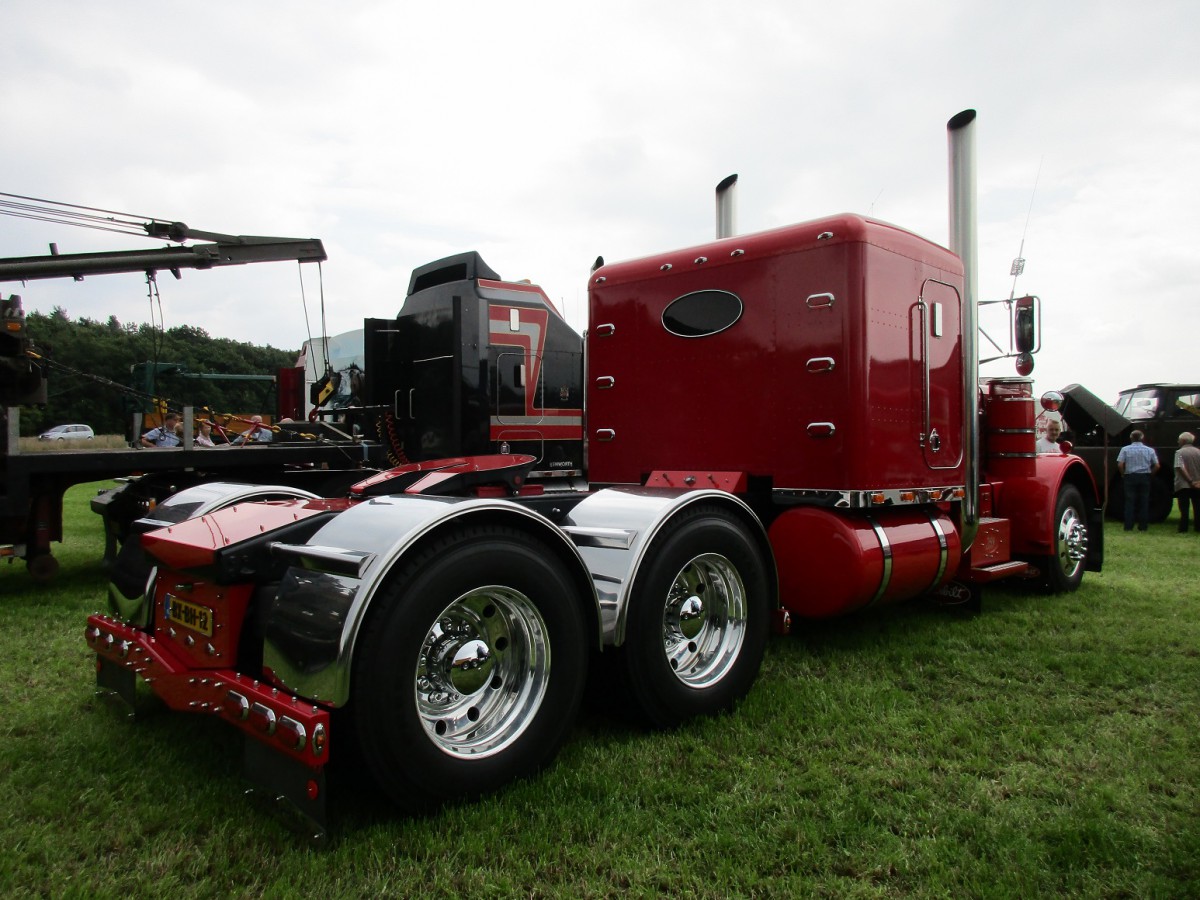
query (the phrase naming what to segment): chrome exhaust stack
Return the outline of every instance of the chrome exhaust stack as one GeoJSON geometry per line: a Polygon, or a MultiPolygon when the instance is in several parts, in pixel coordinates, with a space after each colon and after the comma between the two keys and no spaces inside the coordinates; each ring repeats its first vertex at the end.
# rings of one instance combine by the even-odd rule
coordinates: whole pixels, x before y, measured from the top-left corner
{"type": "Polygon", "coordinates": [[[716,238],[721,239],[736,235],[735,209],[737,174],[731,174],[724,179],[716,186],[716,238]]]}
{"type": "Polygon", "coordinates": [[[964,390],[964,425],[965,495],[963,503],[962,544],[964,552],[972,545],[979,525],[979,390],[978,373],[979,363],[978,306],[977,176],[974,127],[977,111],[968,109],[952,117],[947,124],[949,148],[950,190],[949,217],[950,249],[961,258],[964,269],[962,307],[964,390]]]}

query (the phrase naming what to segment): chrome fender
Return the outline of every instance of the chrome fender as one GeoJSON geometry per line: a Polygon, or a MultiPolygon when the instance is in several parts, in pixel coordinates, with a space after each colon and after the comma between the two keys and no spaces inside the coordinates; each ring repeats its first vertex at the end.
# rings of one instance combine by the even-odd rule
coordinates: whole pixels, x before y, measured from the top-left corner
{"type": "Polygon", "coordinates": [[[378,497],[353,506],[327,523],[304,544],[275,544],[272,553],[293,560],[264,616],[264,669],[271,680],[299,695],[337,707],[349,700],[351,673],[357,637],[368,613],[393,572],[422,541],[454,523],[482,517],[491,522],[504,521],[543,538],[563,554],[599,629],[600,609],[585,562],[568,535],[539,513],[507,500],[409,495],[378,497]]]}
{"type": "MultiPolygon", "coordinates": [[[[151,512],[134,523],[139,533],[178,524],[240,503],[284,499],[320,500],[320,495],[304,490],[283,485],[261,485],[227,482],[207,482],[178,491],[157,504],[151,512]]],[[[157,566],[150,560],[144,558],[145,571],[131,570],[145,577],[145,589],[139,597],[126,597],[111,579],[107,585],[108,605],[111,613],[127,623],[145,628],[149,623],[153,607],[153,588],[157,575],[157,566]]]]}
{"type": "Polygon", "coordinates": [[[773,593],[777,594],[778,579],[768,538],[759,519],[745,503],[733,495],[719,490],[681,490],[620,486],[597,491],[575,506],[562,527],[577,546],[591,574],[600,607],[603,645],[622,645],[625,640],[628,603],[632,587],[647,558],[647,552],[654,539],[681,511],[700,501],[716,501],[733,510],[744,523],[769,565],[768,577],[773,593]]]}
{"type": "Polygon", "coordinates": [[[141,525],[147,526],[144,530],[171,525],[240,503],[284,498],[293,499],[319,499],[320,495],[302,489],[281,485],[265,485],[215,481],[195,485],[171,495],[158,504],[150,514],[136,521],[141,525]]]}

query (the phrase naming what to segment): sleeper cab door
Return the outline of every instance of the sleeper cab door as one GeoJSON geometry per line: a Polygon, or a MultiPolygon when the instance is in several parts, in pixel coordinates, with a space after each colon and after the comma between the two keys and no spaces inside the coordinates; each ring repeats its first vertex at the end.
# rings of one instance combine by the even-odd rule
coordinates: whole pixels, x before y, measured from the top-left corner
{"type": "Polygon", "coordinates": [[[961,340],[961,300],[957,289],[943,282],[927,279],[923,284],[915,315],[922,398],[921,446],[925,463],[929,469],[954,469],[962,462],[962,429],[964,379],[961,340]]]}
{"type": "Polygon", "coordinates": [[[406,455],[412,462],[460,455],[462,451],[457,412],[462,406],[462,384],[458,376],[461,366],[455,337],[457,314],[453,307],[400,316],[391,325],[386,363],[378,368],[381,381],[386,380],[390,403],[406,455]]]}

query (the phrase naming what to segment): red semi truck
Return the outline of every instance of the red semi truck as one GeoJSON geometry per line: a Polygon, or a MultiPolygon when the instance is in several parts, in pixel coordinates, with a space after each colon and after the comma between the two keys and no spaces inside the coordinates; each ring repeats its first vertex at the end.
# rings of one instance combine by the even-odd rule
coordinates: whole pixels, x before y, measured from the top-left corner
{"type": "MultiPolygon", "coordinates": [[[[570,354],[554,360],[548,338],[562,323],[535,288],[501,281],[471,253],[418,270],[400,316],[366,341],[408,346],[408,363],[384,377],[388,424],[408,459],[336,498],[238,502],[239,485],[207,484],[167,500],[141,526],[140,582],[112,592],[112,611],[89,618],[85,639],[97,655],[98,684],[131,701],[139,677],[172,709],[209,714],[244,732],[247,776],[300,811],[316,835],[324,832],[325,770],[341,742],[354,743],[373,779],[402,808],[415,810],[493,789],[549,763],[570,731],[590,665],[600,656],[647,722],[660,727],[728,708],[752,688],[770,630],[930,593],[977,599],[981,585],[1006,577],[1041,577],[1053,591],[1073,590],[1102,560],[1097,491],[1088,471],[1075,456],[1035,454],[1036,402],[1029,377],[977,379],[973,110],[951,119],[951,250],[877,220],[844,214],[754,234],[720,236],[705,245],[598,267],[591,273],[582,398],[573,395],[570,354]]],[[[1017,304],[1017,351],[1033,350],[1036,340],[1028,304],[1017,304]]]]}

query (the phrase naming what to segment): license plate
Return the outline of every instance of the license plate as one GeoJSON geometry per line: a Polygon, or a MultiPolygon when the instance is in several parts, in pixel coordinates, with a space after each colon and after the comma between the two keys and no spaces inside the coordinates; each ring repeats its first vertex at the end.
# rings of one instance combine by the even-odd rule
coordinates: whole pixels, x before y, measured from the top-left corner
{"type": "Polygon", "coordinates": [[[168,621],[210,637],[213,633],[213,611],[207,607],[196,604],[183,600],[168,593],[165,597],[164,606],[164,618],[168,621]]]}

